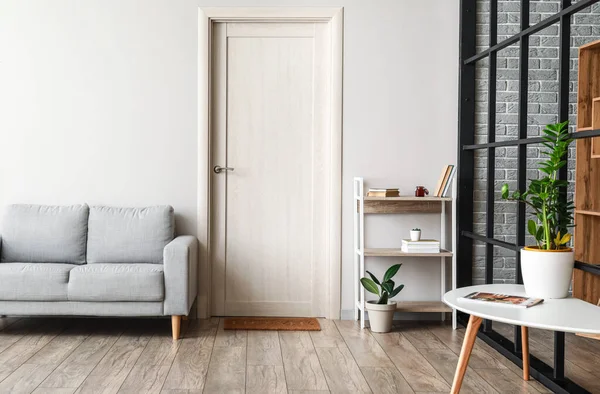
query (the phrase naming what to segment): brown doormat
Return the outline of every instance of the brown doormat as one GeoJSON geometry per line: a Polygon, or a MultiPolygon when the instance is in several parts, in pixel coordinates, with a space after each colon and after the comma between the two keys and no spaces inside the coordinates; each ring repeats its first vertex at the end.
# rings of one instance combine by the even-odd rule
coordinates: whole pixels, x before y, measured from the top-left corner
{"type": "Polygon", "coordinates": [[[224,330],[269,330],[292,331],[319,331],[321,330],[319,322],[316,318],[280,318],[258,317],[237,317],[233,318],[224,318],[224,330]]]}

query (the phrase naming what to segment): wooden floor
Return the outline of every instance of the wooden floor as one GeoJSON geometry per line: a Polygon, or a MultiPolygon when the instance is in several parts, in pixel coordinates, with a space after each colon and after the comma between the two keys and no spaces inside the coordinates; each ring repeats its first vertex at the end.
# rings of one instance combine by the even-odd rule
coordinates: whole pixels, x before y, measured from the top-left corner
{"type": "MultiPolygon", "coordinates": [[[[372,334],[367,330],[361,331],[354,322],[321,320],[322,332],[290,332],[224,331],[220,319],[184,322],[182,340],[172,343],[169,320],[130,319],[27,319],[0,318],[0,393],[40,393],[57,394],[80,393],[298,393],[329,392],[420,393],[449,392],[465,329],[455,331],[440,323],[400,323],[390,334],[372,334]]],[[[535,393],[548,391],[536,381],[522,382],[520,369],[478,339],[463,386],[463,393],[535,393]]],[[[567,375],[592,392],[600,392],[600,342],[567,334],[567,375]]],[[[548,363],[552,360],[552,335],[546,331],[530,330],[530,346],[533,353],[548,363]]],[[[497,331],[512,335],[510,326],[495,324],[497,331]]]]}

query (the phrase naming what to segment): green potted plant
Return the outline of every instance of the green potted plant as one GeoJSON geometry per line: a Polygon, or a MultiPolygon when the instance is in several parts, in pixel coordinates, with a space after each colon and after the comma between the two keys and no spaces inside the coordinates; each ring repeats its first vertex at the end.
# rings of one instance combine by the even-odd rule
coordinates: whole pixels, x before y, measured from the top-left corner
{"type": "Polygon", "coordinates": [[[421,229],[419,228],[413,228],[410,232],[410,237],[411,241],[419,241],[421,237],[421,229]]]}
{"type": "Polygon", "coordinates": [[[566,157],[569,145],[572,141],[568,132],[568,122],[546,125],[542,144],[546,149],[540,153],[546,158],[540,162],[540,171],[545,174],[542,179],[531,180],[527,191],[521,192],[517,190],[510,194],[507,183],[502,186],[502,198],[511,201],[516,201],[526,204],[535,218],[528,221],[526,230],[536,239],[536,245],[526,246],[521,250],[521,269],[525,290],[528,296],[542,298],[563,298],[567,297],[571,281],[574,264],[574,254],[572,248],[568,246],[571,236],[568,229],[573,226],[573,212],[574,205],[572,200],[565,201],[560,197],[563,192],[566,196],[567,181],[558,179],[558,171],[566,165],[566,157]]]}
{"type": "Polygon", "coordinates": [[[369,313],[369,319],[371,330],[374,332],[383,333],[391,331],[394,313],[396,310],[396,302],[389,300],[394,297],[404,288],[403,284],[396,287],[392,278],[396,275],[402,264],[397,264],[390,267],[385,273],[382,281],[379,281],[370,271],[365,271],[369,274],[370,278],[364,277],[360,279],[362,286],[368,291],[379,296],[378,300],[371,301],[367,301],[367,309],[369,313]]]}

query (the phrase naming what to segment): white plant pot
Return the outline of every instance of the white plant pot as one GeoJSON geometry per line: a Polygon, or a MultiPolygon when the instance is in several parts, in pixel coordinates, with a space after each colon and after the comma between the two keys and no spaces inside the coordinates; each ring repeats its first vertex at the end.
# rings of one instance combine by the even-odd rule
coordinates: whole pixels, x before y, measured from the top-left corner
{"type": "Polygon", "coordinates": [[[560,251],[546,251],[531,247],[526,247],[521,250],[521,270],[525,289],[527,296],[536,298],[551,299],[558,299],[567,297],[571,283],[574,264],[574,254],[571,248],[560,251]]]}
{"type": "Polygon", "coordinates": [[[393,317],[396,310],[396,302],[389,301],[388,304],[376,304],[377,301],[367,301],[366,307],[367,307],[371,331],[378,333],[385,333],[390,331],[392,327],[393,317]]]}
{"type": "Polygon", "coordinates": [[[410,237],[411,241],[419,241],[421,237],[421,231],[419,230],[420,231],[411,230],[410,233],[410,237]]]}

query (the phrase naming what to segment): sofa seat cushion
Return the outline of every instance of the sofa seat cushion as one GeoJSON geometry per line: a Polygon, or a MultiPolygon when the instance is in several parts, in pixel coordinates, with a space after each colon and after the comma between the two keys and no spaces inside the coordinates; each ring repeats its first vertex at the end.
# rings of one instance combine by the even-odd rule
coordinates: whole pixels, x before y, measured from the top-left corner
{"type": "Polygon", "coordinates": [[[96,264],[79,266],[71,270],[68,288],[68,301],[82,301],[99,302],[120,301],[139,302],[164,300],[164,283],[163,266],[155,264],[96,264]]]}
{"type": "Polygon", "coordinates": [[[2,225],[2,245],[0,257],[0,261],[5,262],[58,263],[73,264],[85,264],[89,208],[87,205],[55,206],[16,204],[7,206],[3,216],[2,225]]]}
{"type": "Polygon", "coordinates": [[[42,263],[8,263],[0,263],[0,300],[7,301],[64,301],[68,300],[68,290],[69,272],[74,268],[79,266],[70,264],[42,263]]]}
{"type": "Polygon", "coordinates": [[[88,231],[87,252],[87,264],[104,263],[126,263],[135,264],[144,263],[163,264],[163,249],[174,237],[174,209],[170,206],[157,206],[142,208],[122,208],[99,206],[90,207],[88,231]]]}

